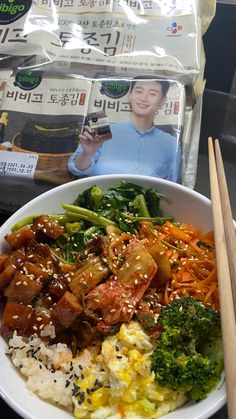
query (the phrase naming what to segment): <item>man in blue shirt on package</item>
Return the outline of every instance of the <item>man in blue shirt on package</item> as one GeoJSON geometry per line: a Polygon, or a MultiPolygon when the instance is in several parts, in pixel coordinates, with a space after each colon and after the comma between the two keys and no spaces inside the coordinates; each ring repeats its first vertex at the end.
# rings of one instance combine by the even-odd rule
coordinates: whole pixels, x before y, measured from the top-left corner
{"type": "Polygon", "coordinates": [[[111,124],[112,139],[102,142],[97,141],[91,128],[88,126],[80,136],[80,143],[77,149],[68,160],[68,170],[76,176],[91,175],[114,174],[135,174],[146,175],[168,179],[175,182],[179,181],[180,173],[180,169],[181,153],[179,139],[157,128],[154,124],[154,119],[158,109],[165,104],[169,83],[167,80],[143,79],[136,78],[132,82],[130,90],[128,94],[132,109],[130,121],[115,124],[111,124]]]}

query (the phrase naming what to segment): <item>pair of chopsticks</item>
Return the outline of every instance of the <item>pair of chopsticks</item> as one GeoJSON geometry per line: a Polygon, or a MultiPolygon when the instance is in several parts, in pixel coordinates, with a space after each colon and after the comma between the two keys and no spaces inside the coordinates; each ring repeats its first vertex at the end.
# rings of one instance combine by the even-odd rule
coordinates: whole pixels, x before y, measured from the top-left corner
{"type": "Polygon", "coordinates": [[[229,419],[236,419],[236,319],[236,238],[225,173],[218,139],[213,141],[211,137],[207,139],[208,141],[210,182],[212,209],[215,242],[217,271],[219,292],[222,334],[224,355],[228,409],[228,413],[229,419]]]}

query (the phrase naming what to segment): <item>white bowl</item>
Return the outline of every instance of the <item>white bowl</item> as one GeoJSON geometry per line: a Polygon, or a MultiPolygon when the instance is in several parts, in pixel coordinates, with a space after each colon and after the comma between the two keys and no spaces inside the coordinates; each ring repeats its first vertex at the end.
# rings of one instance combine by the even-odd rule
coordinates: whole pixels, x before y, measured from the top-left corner
{"type": "MultiPolygon", "coordinates": [[[[105,175],[82,179],[65,184],[48,191],[34,199],[25,205],[9,218],[0,229],[0,253],[4,252],[7,248],[4,237],[10,231],[12,226],[18,221],[28,215],[44,213],[62,212],[61,207],[61,202],[72,203],[79,193],[95,184],[106,190],[107,188],[115,185],[118,181],[122,179],[136,183],[146,188],[152,187],[166,196],[161,201],[161,206],[165,215],[173,215],[176,221],[190,223],[201,228],[206,232],[212,229],[211,205],[209,199],[196,192],[175,183],[150,177],[134,175],[105,175]]],[[[0,363],[1,367],[0,382],[0,394],[7,404],[24,418],[31,419],[71,419],[73,415],[44,401],[35,395],[28,392],[24,380],[18,373],[11,362],[5,354],[7,346],[4,340],[0,336],[0,363]]],[[[197,403],[189,403],[165,416],[166,419],[204,419],[208,418],[220,409],[226,402],[226,392],[224,383],[220,383],[217,389],[213,392],[205,399],[197,403]]]]}

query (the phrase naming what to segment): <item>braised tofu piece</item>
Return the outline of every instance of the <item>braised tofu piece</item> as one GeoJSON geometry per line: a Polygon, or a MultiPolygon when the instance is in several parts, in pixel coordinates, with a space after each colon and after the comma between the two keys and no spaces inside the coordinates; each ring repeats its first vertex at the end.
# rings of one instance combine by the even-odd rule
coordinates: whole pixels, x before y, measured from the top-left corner
{"type": "Polygon", "coordinates": [[[51,314],[54,319],[64,327],[67,328],[72,324],[76,317],[77,317],[83,312],[83,308],[76,297],[71,292],[67,291],[64,294],[53,309],[51,314]]]}
{"type": "Polygon", "coordinates": [[[87,261],[78,268],[73,274],[70,278],[68,285],[70,289],[75,296],[79,298],[82,296],[87,294],[91,290],[99,283],[109,275],[109,271],[108,267],[104,264],[99,256],[96,256],[87,261]]]}
{"type": "Polygon", "coordinates": [[[13,335],[14,331],[17,331],[18,334],[24,336],[28,336],[32,334],[34,322],[35,322],[35,312],[33,308],[29,306],[25,306],[25,305],[14,302],[7,302],[4,311],[3,315],[1,328],[1,332],[4,337],[8,338],[13,335]]]}
{"type": "Polygon", "coordinates": [[[44,233],[46,236],[52,239],[56,239],[61,236],[64,232],[65,228],[58,223],[58,221],[54,220],[47,215],[41,215],[35,220],[34,220],[33,224],[32,229],[36,234],[40,232],[44,233]]]}
{"type": "Polygon", "coordinates": [[[12,300],[16,301],[17,302],[21,302],[24,304],[30,304],[31,302],[41,290],[42,288],[42,284],[38,281],[31,279],[31,277],[21,273],[16,273],[8,286],[5,290],[4,295],[12,300]]]}
{"type": "Polygon", "coordinates": [[[13,232],[8,234],[5,236],[5,240],[7,241],[11,248],[12,249],[17,249],[21,247],[22,246],[26,246],[29,241],[33,238],[34,238],[35,234],[29,226],[25,226],[13,232]]]}

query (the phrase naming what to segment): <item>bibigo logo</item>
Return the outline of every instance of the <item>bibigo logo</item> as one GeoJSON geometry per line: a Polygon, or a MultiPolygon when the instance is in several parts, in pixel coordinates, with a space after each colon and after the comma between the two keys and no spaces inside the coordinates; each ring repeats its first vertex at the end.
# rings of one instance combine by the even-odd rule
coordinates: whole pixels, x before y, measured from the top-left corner
{"type": "Polygon", "coordinates": [[[24,16],[27,13],[31,6],[32,2],[32,0],[1,0],[0,3],[0,24],[5,25],[12,23],[24,16]]]}
{"type": "Polygon", "coordinates": [[[167,27],[167,31],[171,32],[172,33],[168,35],[170,36],[175,35],[173,36],[179,35],[179,33],[183,28],[182,26],[177,24],[177,22],[172,22],[171,26],[167,27]]]}
{"type": "Polygon", "coordinates": [[[43,75],[42,71],[33,70],[29,69],[30,70],[22,70],[17,72],[15,79],[14,85],[24,90],[32,90],[38,87],[42,80],[43,75]]]}

